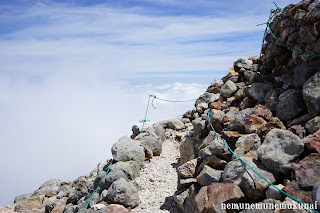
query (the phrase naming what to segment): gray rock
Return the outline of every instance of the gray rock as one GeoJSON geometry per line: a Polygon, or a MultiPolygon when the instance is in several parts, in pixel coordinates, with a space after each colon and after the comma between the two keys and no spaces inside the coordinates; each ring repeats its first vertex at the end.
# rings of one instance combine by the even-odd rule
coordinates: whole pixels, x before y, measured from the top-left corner
{"type": "Polygon", "coordinates": [[[317,208],[320,209],[320,179],[314,186],[312,192],[312,199],[314,203],[317,202],[317,208]]]}
{"type": "Polygon", "coordinates": [[[91,192],[87,178],[81,177],[75,181],[75,185],[72,189],[72,190],[69,195],[68,203],[72,203],[72,204],[76,205],[81,198],[85,196],[88,196],[90,193],[91,192]]]}
{"type": "Polygon", "coordinates": [[[293,83],[296,88],[302,88],[306,81],[311,77],[317,72],[320,72],[320,68],[318,67],[312,67],[304,65],[299,65],[295,67],[294,72],[294,79],[293,83]]]}
{"type": "Polygon", "coordinates": [[[286,122],[293,119],[307,108],[303,100],[303,96],[302,95],[301,90],[293,89],[283,92],[279,97],[279,102],[276,108],[276,117],[277,117],[281,120],[286,122]]]}
{"type": "Polygon", "coordinates": [[[194,139],[198,141],[203,138],[208,134],[208,131],[206,127],[206,121],[201,118],[197,118],[192,121],[192,122],[194,133],[193,135],[194,139]]]}
{"type": "Polygon", "coordinates": [[[125,179],[121,178],[112,183],[112,184],[108,190],[107,193],[107,199],[113,203],[115,203],[123,205],[123,206],[133,208],[139,205],[140,201],[140,200],[137,188],[132,184],[128,182],[125,179]]]}
{"type": "Polygon", "coordinates": [[[122,170],[130,180],[132,180],[140,176],[140,169],[139,165],[136,161],[132,161],[122,162],[120,161],[114,164],[110,167],[110,172],[118,170],[122,170]]]}
{"type": "MultiPolygon", "coordinates": [[[[244,135],[239,138],[236,143],[236,148],[234,152],[238,157],[249,157],[257,160],[258,159],[257,150],[261,145],[261,141],[260,137],[256,134],[250,134],[248,135],[244,135]]],[[[236,158],[233,154],[233,159],[237,159],[236,158]]]]}
{"type": "Polygon", "coordinates": [[[267,92],[265,98],[264,97],[266,107],[270,109],[273,113],[276,112],[276,108],[279,102],[279,99],[278,98],[281,93],[281,89],[279,88],[275,88],[277,89],[272,89],[267,92]]]}
{"type": "Polygon", "coordinates": [[[209,185],[214,182],[219,182],[221,178],[223,171],[220,171],[212,168],[206,165],[205,165],[200,173],[196,178],[198,183],[201,185],[209,185]]]}
{"type": "Polygon", "coordinates": [[[112,146],[111,150],[113,157],[114,160],[119,161],[128,161],[133,160],[139,163],[140,166],[143,166],[145,157],[144,149],[139,141],[133,140],[125,136],[120,138],[118,142],[117,142],[112,146]]]}
{"type": "Polygon", "coordinates": [[[180,165],[181,165],[191,160],[196,158],[196,153],[197,155],[196,148],[196,144],[197,142],[191,137],[186,137],[182,142],[179,149],[180,151],[180,159],[179,161],[180,165]]]}
{"type": "MultiPolygon", "coordinates": [[[[274,187],[273,186],[269,186],[269,187],[266,192],[266,198],[270,198],[272,199],[279,200],[283,201],[286,196],[274,187]]],[[[277,184],[279,185],[274,185],[279,189],[281,190],[285,187],[281,184],[277,184]]]]}
{"type": "Polygon", "coordinates": [[[253,68],[253,61],[251,60],[249,60],[243,57],[240,58],[236,61],[235,61],[233,65],[234,67],[243,68],[248,70],[252,70],[253,68]]]}
{"type": "Polygon", "coordinates": [[[237,90],[238,89],[235,83],[229,80],[221,87],[220,92],[223,97],[228,98],[235,94],[235,93],[237,90]]]}
{"type": "Polygon", "coordinates": [[[247,108],[238,112],[235,117],[228,125],[228,129],[237,131],[241,132],[245,132],[244,125],[244,118],[247,116],[252,114],[254,110],[253,108],[247,108]]]}
{"type": "Polygon", "coordinates": [[[311,135],[312,134],[316,132],[320,129],[320,116],[318,116],[310,120],[306,123],[305,127],[308,131],[311,135]]]}
{"type": "Polygon", "coordinates": [[[101,190],[108,189],[111,185],[112,183],[121,178],[123,178],[127,181],[129,180],[127,176],[124,172],[123,170],[114,170],[112,171],[111,171],[106,175],[99,181],[98,186],[99,186],[101,190]]]}
{"type": "Polygon", "coordinates": [[[140,141],[141,141],[141,144],[148,146],[151,150],[153,154],[153,156],[159,156],[161,154],[162,150],[162,141],[161,143],[160,138],[158,138],[150,136],[145,136],[147,137],[143,137],[140,141]]]}
{"type": "Polygon", "coordinates": [[[41,195],[45,195],[46,197],[50,197],[56,195],[61,184],[61,181],[58,179],[52,179],[47,181],[40,186],[38,190],[36,190],[33,194],[33,196],[41,195]]]}
{"type": "Polygon", "coordinates": [[[268,132],[264,141],[257,151],[259,159],[261,160],[264,165],[271,169],[285,174],[289,172],[291,168],[291,163],[297,159],[302,153],[304,149],[304,144],[298,136],[287,130],[273,129],[268,132]]]}
{"type": "Polygon", "coordinates": [[[185,128],[185,125],[181,120],[177,119],[172,119],[168,121],[167,124],[167,128],[169,128],[175,130],[180,130],[185,128]]]}
{"type": "MultiPolygon", "coordinates": [[[[213,127],[216,131],[218,131],[222,130],[222,126],[224,117],[225,117],[225,113],[223,111],[212,109],[212,111],[211,109],[209,113],[210,119],[210,121],[213,127]]],[[[209,119],[207,121],[209,124],[209,119]]],[[[211,127],[208,128],[211,129],[211,127]]]]}
{"type": "Polygon", "coordinates": [[[249,93],[252,98],[253,98],[257,101],[263,103],[267,92],[273,88],[274,87],[270,84],[258,83],[253,83],[249,89],[249,93]]]}
{"type": "Polygon", "coordinates": [[[211,82],[211,86],[216,87],[220,87],[224,84],[223,80],[219,79],[215,79],[211,82]]]}
{"type": "Polygon", "coordinates": [[[303,89],[303,97],[307,106],[308,110],[310,115],[314,117],[320,114],[320,72],[319,72],[314,75],[314,76],[309,78],[307,82],[304,84],[303,89]]]}
{"type": "Polygon", "coordinates": [[[182,212],[185,212],[184,205],[185,200],[188,195],[188,193],[189,189],[185,189],[183,190],[179,190],[175,192],[173,196],[174,200],[182,212]]]}
{"type": "Polygon", "coordinates": [[[25,194],[17,196],[14,198],[14,203],[20,202],[24,201],[28,199],[32,196],[32,193],[27,193],[29,194],[25,194]]]}
{"type": "Polygon", "coordinates": [[[199,156],[204,159],[208,157],[209,156],[215,155],[219,157],[220,158],[224,159],[228,161],[231,159],[231,154],[224,142],[220,140],[216,140],[216,142],[212,144],[208,145],[208,146],[201,150],[200,149],[199,156]]]}
{"type": "MultiPolygon", "coordinates": [[[[265,190],[269,187],[269,183],[262,179],[241,161],[237,159],[228,163],[226,166],[222,176],[223,180],[225,180],[228,178],[234,180],[235,183],[238,183],[241,189],[246,196],[254,200],[263,198],[265,195],[265,190]]],[[[272,183],[276,183],[276,176],[268,169],[261,163],[256,160],[249,158],[243,157],[242,159],[251,167],[265,178],[272,183]]]]}
{"type": "Polygon", "coordinates": [[[57,199],[60,199],[64,197],[68,197],[72,189],[68,184],[66,184],[61,186],[60,186],[58,190],[58,194],[56,195],[57,199]]]}
{"type": "Polygon", "coordinates": [[[199,104],[196,106],[196,108],[197,112],[201,114],[207,109],[208,109],[208,103],[203,102],[199,104]]]}
{"type": "Polygon", "coordinates": [[[205,103],[211,104],[209,103],[214,102],[218,100],[220,96],[220,95],[218,92],[217,94],[213,93],[206,92],[198,98],[195,103],[195,107],[196,106],[199,104],[204,102],[205,103]]]}
{"type": "Polygon", "coordinates": [[[165,138],[166,138],[165,134],[165,130],[162,125],[157,125],[154,129],[155,134],[159,137],[162,142],[164,142],[165,138]]]}

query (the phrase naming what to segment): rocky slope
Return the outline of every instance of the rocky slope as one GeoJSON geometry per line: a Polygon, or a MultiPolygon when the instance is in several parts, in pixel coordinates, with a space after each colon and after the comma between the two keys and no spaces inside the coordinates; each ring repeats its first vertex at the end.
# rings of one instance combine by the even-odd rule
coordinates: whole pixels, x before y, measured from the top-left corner
{"type": "Polygon", "coordinates": [[[320,58],[315,54],[320,54],[320,0],[308,0],[294,5],[290,5],[282,12],[276,14],[270,25],[272,32],[281,42],[277,41],[270,33],[266,34],[261,57],[241,58],[234,63],[226,76],[219,80],[214,80],[203,95],[198,98],[193,109],[185,113],[182,117],[159,123],[146,129],[140,134],[139,127],[134,126],[132,138],[122,137],[112,146],[113,159],[100,164],[89,175],[80,177],[76,180],[69,182],[62,182],[56,179],[50,180],[41,185],[39,189],[32,193],[16,197],[13,205],[8,208],[0,208],[0,212],[130,212],[236,212],[307,212],[301,209],[295,210],[286,208],[273,210],[255,210],[242,208],[225,211],[224,207],[228,204],[288,204],[297,203],[277,190],[255,173],[252,168],[278,188],[305,203],[312,204],[317,201],[318,206],[310,206],[320,210],[320,58]],[[209,120],[216,132],[212,129],[209,120]]]}

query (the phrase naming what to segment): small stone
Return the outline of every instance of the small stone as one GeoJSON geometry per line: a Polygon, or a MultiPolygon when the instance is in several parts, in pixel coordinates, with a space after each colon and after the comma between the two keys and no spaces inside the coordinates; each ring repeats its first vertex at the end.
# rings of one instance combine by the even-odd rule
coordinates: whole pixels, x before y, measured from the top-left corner
{"type": "Polygon", "coordinates": [[[274,185],[279,189],[274,188],[276,187],[271,186],[267,189],[266,194],[266,198],[269,199],[269,198],[277,200],[284,200],[284,199],[286,196],[277,189],[283,190],[282,189],[285,187],[281,184],[277,184],[279,185],[274,185]]]}

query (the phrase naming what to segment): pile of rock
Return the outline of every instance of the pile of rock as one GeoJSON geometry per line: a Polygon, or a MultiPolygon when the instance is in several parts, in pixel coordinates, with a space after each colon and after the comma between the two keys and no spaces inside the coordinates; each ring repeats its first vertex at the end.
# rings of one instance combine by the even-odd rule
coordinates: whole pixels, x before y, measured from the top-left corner
{"type": "MultiPolygon", "coordinates": [[[[196,101],[194,109],[187,112],[183,115],[184,119],[190,121],[193,126],[193,133],[182,142],[180,148],[180,165],[178,169],[179,190],[175,193],[175,199],[183,212],[226,212],[220,207],[227,203],[284,203],[295,202],[285,196],[250,169],[252,168],[274,185],[303,202],[309,204],[315,208],[315,200],[319,205],[320,164],[320,68],[306,65],[299,65],[285,72],[278,72],[278,75],[256,72],[260,60],[257,56],[248,58],[239,58],[229,70],[229,74],[219,80],[213,81],[204,94],[196,101]],[[227,142],[228,146],[216,136],[209,123],[209,119],[218,135],[227,142]],[[247,164],[240,160],[236,156],[241,157],[247,164]]],[[[282,15],[276,18],[281,20],[282,15]]],[[[320,8],[316,10],[320,13],[320,8]]],[[[266,55],[270,54],[267,50],[266,55]]],[[[320,57],[316,61],[320,61],[320,57]]]]}
{"type": "MultiPolygon", "coordinates": [[[[137,186],[134,184],[133,180],[140,176],[140,170],[143,166],[146,159],[150,159],[154,156],[160,155],[162,148],[162,143],[165,138],[165,131],[161,124],[156,126],[149,128],[141,134],[132,139],[128,137],[122,137],[112,147],[113,160],[101,163],[87,176],[83,176],[71,182],[62,182],[57,179],[50,180],[41,185],[38,190],[32,193],[15,197],[14,204],[9,207],[16,212],[50,212],[54,213],[95,212],[106,212],[111,213],[115,212],[119,213],[129,212],[130,209],[134,208],[140,204],[137,186]],[[109,170],[108,174],[105,173],[109,170]],[[95,193],[92,193],[97,189],[95,193]]],[[[133,129],[138,128],[134,125],[133,129]]]]}

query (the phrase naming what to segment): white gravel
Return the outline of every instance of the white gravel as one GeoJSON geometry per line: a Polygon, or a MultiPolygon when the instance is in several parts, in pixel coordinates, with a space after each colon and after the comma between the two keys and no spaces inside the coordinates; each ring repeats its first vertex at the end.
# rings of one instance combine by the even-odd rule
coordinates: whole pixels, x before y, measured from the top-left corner
{"type": "Polygon", "coordinates": [[[178,161],[179,155],[179,146],[178,142],[171,137],[163,142],[162,151],[161,155],[153,157],[150,161],[145,163],[145,167],[141,171],[141,176],[133,180],[140,186],[139,193],[141,202],[139,206],[131,210],[132,213],[164,213],[162,212],[179,213],[178,208],[175,203],[172,196],[177,189],[177,177],[176,166],[178,161]]]}

